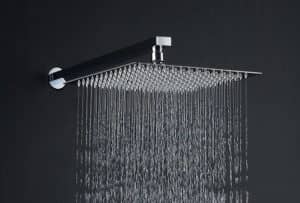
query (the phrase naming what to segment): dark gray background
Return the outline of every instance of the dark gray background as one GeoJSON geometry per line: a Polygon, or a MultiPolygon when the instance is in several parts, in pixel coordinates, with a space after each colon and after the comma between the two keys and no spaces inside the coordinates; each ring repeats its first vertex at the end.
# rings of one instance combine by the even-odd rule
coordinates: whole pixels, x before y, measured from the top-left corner
{"type": "Polygon", "coordinates": [[[300,102],[299,90],[300,84],[299,51],[300,39],[299,4],[288,1],[237,0],[217,1],[139,1],[81,2],[54,0],[48,2],[39,0],[12,2],[2,19],[4,22],[2,44],[8,56],[2,54],[1,79],[1,129],[1,188],[0,202],[52,203],[57,202],[72,202],[72,167],[73,139],[75,131],[76,105],[76,92],[74,87],[68,85],[63,91],[55,91],[48,86],[46,76],[50,67],[58,65],[63,67],[72,65],[154,35],[169,35],[173,37],[174,46],[166,53],[169,63],[232,68],[244,70],[263,71],[265,75],[249,80],[249,124],[250,188],[252,195],[252,202],[273,202],[286,203],[300,202],[299,124],[300,102]]]}

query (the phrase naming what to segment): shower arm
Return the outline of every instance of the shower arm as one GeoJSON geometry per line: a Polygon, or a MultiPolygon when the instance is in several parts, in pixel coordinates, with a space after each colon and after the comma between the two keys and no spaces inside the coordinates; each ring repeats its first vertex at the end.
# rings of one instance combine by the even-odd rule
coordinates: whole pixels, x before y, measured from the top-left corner
{"type": "Polygon", "coordinates": [[[171,46],[171,37],[160,36],[156,36],[151,38],[135,44],[115,51],[79,64],[73,66],[65,69],[61,69],[60,67],[54,67],[49,71],[48,78],[50,86],[56,89],[61,89],[67,84],[78,80],[84,78],[106,71],[114,67],[130,60],[137,57],[145,55],[150,53],[152,47],[152,63],[161,63],[164,61],[163,48],[171,46]]]}

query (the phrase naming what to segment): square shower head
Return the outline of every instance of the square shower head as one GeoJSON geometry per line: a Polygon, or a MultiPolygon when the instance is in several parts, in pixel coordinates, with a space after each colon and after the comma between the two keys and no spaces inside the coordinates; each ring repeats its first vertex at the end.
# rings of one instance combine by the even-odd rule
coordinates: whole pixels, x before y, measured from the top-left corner
{"type": "Polygon", "coordinates": [[[247,75],[262,74],[258,72],[247,72],[232,70],[214,69],[210,68],[163,64],[134,62],[119,66],[97,73],[78,81],[78,85],[92,85],[104,88],[115,88],[129,90],[159,91],[167,92],[170,91],[192,91],[201,88],[212,87],[232,81],[240,80],[249,76],[247,75]]]}

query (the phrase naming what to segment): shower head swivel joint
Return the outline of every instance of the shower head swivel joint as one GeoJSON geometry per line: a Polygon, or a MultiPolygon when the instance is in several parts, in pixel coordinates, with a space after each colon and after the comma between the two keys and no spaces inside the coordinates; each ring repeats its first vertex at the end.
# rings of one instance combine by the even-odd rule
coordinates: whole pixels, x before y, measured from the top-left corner
{"type": "Polygon", "coordinates": [[[166,46],[172,46],[171,37],[165,37],[157,36],[155,45],[152,46],[152,62],[155,63],[163,63],[164,61],[163,47],[166,46]]]}

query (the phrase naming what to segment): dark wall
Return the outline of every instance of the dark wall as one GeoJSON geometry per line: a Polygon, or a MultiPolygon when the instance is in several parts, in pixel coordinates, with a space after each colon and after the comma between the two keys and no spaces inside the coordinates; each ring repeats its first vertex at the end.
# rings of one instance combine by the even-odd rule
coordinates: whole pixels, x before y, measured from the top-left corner
{"type": "Polygon", "coordinates": [[[249,79],[249,124],[250,188],[252,195],[252,202],[290,202],[300,202],[300,177],[299,144],[300,83],[299,52],[300,38],[299,5],[286,1],[239,0],[215,1],[197,1],[193,3],[186,1],[128,1],[110,2],[98,1],[94,3],[83,1],[79,3],[72,1],[53,0],[48,2],[40,1],[21,1],[13,4],[4,19],[11,32],[5,31],[4,45],[9,45],[5,51],[13,55],[2,64],[2,102],[1,122],[3,127],[1,135],[1,181],[2,193],[0,202],[52,203],[57,202],[72,202],[72,165],[73,139],[75,131],[76,107],[76,89],[70,85],[61,91],[55,91],[49,87],[45,76],[52,66],[69,66],[157,34],[173,36],[174,46],[166,53],[169,63],[232,68],[265,72],[262,77],[249,79]]]}

